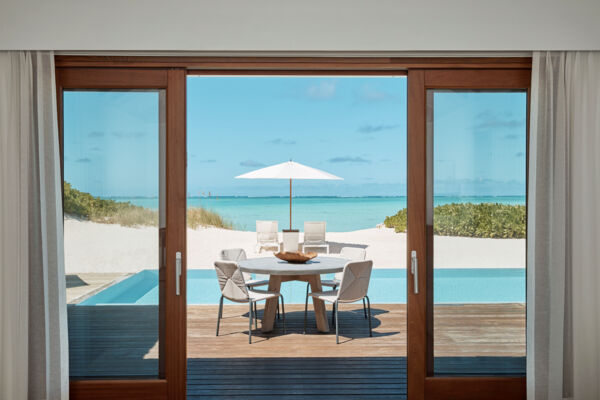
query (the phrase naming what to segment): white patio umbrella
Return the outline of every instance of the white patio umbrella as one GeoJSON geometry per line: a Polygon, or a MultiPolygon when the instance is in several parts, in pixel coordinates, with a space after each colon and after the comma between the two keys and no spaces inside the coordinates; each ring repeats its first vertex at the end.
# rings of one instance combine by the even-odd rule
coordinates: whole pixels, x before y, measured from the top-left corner
{"type": "Polygon", "coordinates": [[[252,171],[235,177],[237,179],[289,179],[290,197],[290,231],[292,228],[292,179],[315,180],[342,180],[344,179],[334,175],[290,160],[290,161],[252,171]]]}

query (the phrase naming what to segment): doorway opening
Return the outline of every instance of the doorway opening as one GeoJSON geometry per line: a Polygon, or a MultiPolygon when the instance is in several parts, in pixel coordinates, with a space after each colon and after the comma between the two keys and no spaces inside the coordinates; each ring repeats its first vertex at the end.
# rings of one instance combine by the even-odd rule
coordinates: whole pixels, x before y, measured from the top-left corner
{"type": "Polygon", "coordinates": [[[209,394],[213,398],[241,396],[248,399],[278,397],[288,394],[319,396],[343,395],[350,398],[371,398],[384,396],[406,397],[406,232],[393,226],[394,215],[406,211],[406,76],[192,76],[187,79],[188,229],[187,238],[188,348],[188,398],[209,394]],[[305,321],[306,292],[326,291],[335,297],[331,283],[342,273],[308,274],[306,265],[288,264],[302,272],[280,276],[273,287],[274,276],[259,270],[244,269],[247,264],[260,267],[276,263],[278,268],[284,268],[274,254],[284,250],[318,254],[309,266],[340,263],[341,267],[354,258],[372,260],[372,270],[368,275],[368,300],[338,304],[338,345],[332,303],[309,299],[305,321]],[[227,288],[220,289],[214,262],[224,259],[223,250],[235,251],[234,258],[248,280],[264,283],[248,290],[279,290],[286,306],[279,306],[279,318],[263,301],[258,303],[249,344],[249,305],[227,301],[227,288]],[[294,177],[281,174],[288,166],[299,169],[294,177]],[[219,303],[225,293],[221,318],[219,303]]]}
{"type": "MultiPolygon", "coordinates": [[[[412,163],[412,188],[429,183],[426,194],[411,197],[426,211],[407,213],[401,178],[406,176],[406,93],[373,84],[379,80],[407,85],[406,78],[321,76],[307,77],[229,76],[228,80],[305,80],[303,85],[277,92],[276,101],[266,105],[260,95],[273,94],[264,82],[245,96],[235,92],[242,84],[219,88],[193,84],[227,79],[215,76],[187,77],[187,156],[184,135],[186,71],[135,73],[151,80],[143,85],[112,79],[114,71],[104,70],[105,84],[89,83],[88,70],[74,70],[61,74],[60,87],[71,81],[60,100],[65,188],[65,263],[71,281],[67,289],[72,380],[98,380],[110,387],[135,377],[141,386],[160,387],[185,375],[169,370],[168,360],[186,360],[173,356],[177,329],[173,309],[163,314],[158,304],[185,304],[180,292],[188,294],[188,396],[277,398],[288,393],[325,397],[332,393],[361,398],[382,396],[372,392],[369,382],[400,399],[406,392],[406,297],[414,301],[413,287],[420,288],[419,306],[430,304],[432,321],[408,350],[419,348],[437,363],[428,365],[426,384],[433,393],[451,382],[460,385],[468,374],[495,377],[494,384],[524,385],[522,371],[525,344],[524,279],[526,141],[527,73],[506,75],[521,77],[506,93],[498,93],[497,72],[464,72],[408,71],[412,123],[410,140],[429,144],[410,147],[423,164],[412,163]],[[304,334],[304,304],[307,282],[279,282],[285,305],[287,331],[271,306],[272,329],[263,329],[264,302],[253,311],[245,304],[224,303],[221,319],[218,313],[221,290],[213,264],[222,250],[243,248],[248,259],[273,258],[274,248],[260,248],[256,221],[276,222],[276,248],[286,241],[281,228],[296,228],[298,249],[307,242],[305,223],[325,224],[325,246],[308,248],[322,258],[343,259],[342,248],[364,251],[374,264],[369,285],[372,338],[362,302],[338,306],[340,344],[336,343],[331,303],[319,308],[312,299],[308,302],[307,328],[304,334]],[[291,159],[343,179],[293,180],[292,207],[288,181],[262,181],[234,179],[291,159]],[[407,273],[406,219],[427,215],[427,252],[420,247],[421,285],[407,273]],[[186,253],[188,282],[177,280],[177,250],[186,253]],[[375,189],[381,170],[399,178],[381,185],[401,192],[385,193],[375,189]],[[229,192],[217,185],[226,182],[263,192],[229,192]],[[237,153],[230,164],[239,169],[223,176],[219,161],[237,153]],[[394,205],[378,216],[372,204],[387,200],[394,205]],[[390,243],[382,237],[355,236],[364,231],[389,233],[390,243]],[[342,83],[363,79],[365,85],[342,91],[342,83]],[[185,206],[185,159],[188,163],[188,211],[185,206]],[[193,91],[206,98],[193,107],[193,91]],[[189,225],[185,250],[185,211],[189,225]],[[167,204],[167,229],[161,219],[167,204]],[[318,118],[331,117],[334,123],[328,125],[318,118]],[[257,213],[251,202],[264,202],[257,213]],[[105,276],[118,266],[118,277],[105,276]],[[335,100],[347,100],[336,109],[335,100]],[[300,98],[309,103],[302,111],[300,98]],[[384,254],[396,257],[387,263],[384,254]],[[214,335],[218,319],[221,331],[214,335]]],[[[413,378],[423,373],[415,365],[420,356],[411,358],[413,378]]],[[[411,331],[415,340],[415,322],[420,313],[411,312],[411,331]]],[[[333,270],[319,274],[319,281],[335,278],[333,270]]],[[[256,270],[247,279],[266,279],[256,270]]],[[[413,379],[410,388],[421,388],[413,379]]]]}

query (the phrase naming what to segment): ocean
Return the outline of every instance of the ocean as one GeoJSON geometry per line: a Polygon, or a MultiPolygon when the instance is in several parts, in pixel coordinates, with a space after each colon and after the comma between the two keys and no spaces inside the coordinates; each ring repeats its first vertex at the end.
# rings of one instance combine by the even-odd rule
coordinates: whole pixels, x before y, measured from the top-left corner
{"type": "MultiPolygon", "coordinates": [[[[406,207],[406,196],[397,197],[293,197],[292,202],[292,220],[293,228],[303,230],[303,221],[326,221],[328,232],[345,232],[373,228],[384,221],[385,217],[396,214],[399,210],[406,207]]],[[[289,197],[188,197],[188,207],[203,207],[218,213],[238,230],[255,231],[255,220],[279,220],[279,230],[289,228],[289,197]]],[[[434,205],[439,205],[453,203],[482,203],[486,202],[495,203],[525,205],[525,196],[483,196],[461,197],[439,196],[434,198],[434,205]]],[[[158,209],[158,198],[133,198],[111,197],[118,201],[129,201],[133,204],[153,209],[158,209]]]]}

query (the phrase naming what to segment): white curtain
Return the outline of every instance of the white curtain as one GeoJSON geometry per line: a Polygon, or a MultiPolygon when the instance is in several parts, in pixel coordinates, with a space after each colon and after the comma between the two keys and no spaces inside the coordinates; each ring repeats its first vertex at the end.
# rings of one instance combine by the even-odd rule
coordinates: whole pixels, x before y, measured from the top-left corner
{"type": "Polygon", "coordinates": [[[68,399],[68,352],[63,245],[61,180],[53,54],[49,52],[0,52],[0,262],[0,399],[68,399]]]}
{"type": "Polygon", "coordinates": [[[535,52],[533,59],[531,109],[528,244],[527,325],[527,381],[528,399],[550,400],[557,399],[600,400],[600,135],[600,52],[535,52]]]}

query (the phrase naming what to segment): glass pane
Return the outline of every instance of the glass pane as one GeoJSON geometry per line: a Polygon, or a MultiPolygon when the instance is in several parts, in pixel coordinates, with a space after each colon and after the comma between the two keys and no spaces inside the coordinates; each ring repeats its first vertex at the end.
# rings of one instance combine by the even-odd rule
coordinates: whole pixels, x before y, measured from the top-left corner
{"type": "Polygon", "coordinates": [[[159,364],[159,270],[160,266],[159,227],[164,227],[164,202],[158,200],[162,192],[164,159],[161,152],[164,135],[164,93],[160,91],[65,91],[64,96],[64,217],[69,340],[70,374],[71,378],[115,378],[136,376],[159,377],[162,369],[159,364]]]}
{"type": "Polygon", "coordinates": [[[429,191],[427,225],[433,230],[434,306],[434,374],[519,375],[525,373],[525,352],[526,166],[527,141],[526,136],[527,96],[525,92],[485,91],[428,91],[429,191]]]}

